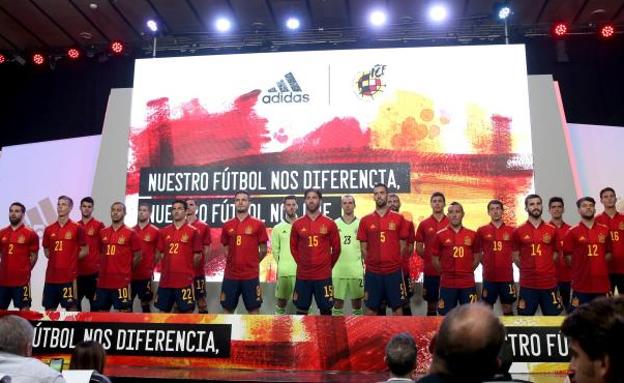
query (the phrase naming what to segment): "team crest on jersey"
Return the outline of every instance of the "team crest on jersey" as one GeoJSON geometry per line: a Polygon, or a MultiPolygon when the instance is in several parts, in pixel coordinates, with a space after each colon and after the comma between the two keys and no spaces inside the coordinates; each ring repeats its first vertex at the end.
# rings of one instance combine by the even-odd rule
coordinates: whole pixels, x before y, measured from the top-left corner
{"type": "Polygon", "coordinates": [[[392,231],[396,230],[396,224],[394,222],[390,222],[388,226],[388,230],[394,230],[392,231]]]}
{"type": "Polygon", "coordinates": [[[21,234],[18,238],[17,242],[20,244],[26,243],[25,242],[25,237],[22,235],[21,234]]]}
{"type": "Polygon", "coordinates": [[[464,239],[464,245],[467,246],[471,246],[472,244],[472,239],[470,237],[466,236],[464,239]]]}
{"type": "Polygon", "coordinates": [[[246,226],[244,232],[245,234],[249,235],[253,233],[253,228],[250,226],[246,226]]]}
{"type": "Polygon", "coordinates": [[[118,243],[119,245],[123,245],[125,242],[126,239],[123,235],[118,238],[118,243]]]}
{"type": "Polygon", "coordinates": [[[620,230],[624,230],[624,221],[623,221],[619,223],[618,228],[620,230]]]}
{"type": "Polygon", "coordinates": [[[71,232],[67,232],[65,235],[65,239],[71,240],[72,238],[72,234],[71,232]]]}
{"type": "Polygon", "coordinates": [[[526,309],[526,302],[523,298],[519,299],[518,304],[518,309],[526,309]]]}
{"type": "Polygon", "coordinates": [[[88,231],[88,235],[91,236],[93,236],[95,234],[95,230],[92,228],[91,227],[88,231]]]}
{"type": "Polygon", "coordinates": [[[543,237],[543,242],[547,244],[549,244],[551,242],[552,238],[550,235],[551,234],[544,234],[543,237]]]}
{"type": "Polygon", "coordinates": [[[151,236],[148,234],[147,233],[144,237],[144,241],[149,242],[151,240],[151,236]]]}
{"type": "Polygon", "coordinates": [[[600,234],[598,237],[598,239],[599,243],[604,244],[606,240],[606,236],[604,234],[600,234]]]}
{"type": "Polygon", "coordinates": [[[326,226],[324,225],[322,225],[319,230],[320,234],[327,234],[328,230],[326,226]]]}
{"type": "Polygon", "coordinates": [[[5,236],[3,237],[2,238],[2,242],[6,242],[7,241],[7,237],[5,236]]]}
{"type": "Polygon", "coordinates": [[[183,242],[188,242],[189,238],[188,234],[185,233],[181,236],[180,241],[183,242]]]}
{"type": "Polygon", "coordinates": [[[443,299],[439,299],[438,305],[438,309],[441,310],[443,310],[445,308],[445,304],[443,299]]]}
{"type": "Polygon", "coordinates": [[[508,233],[504,233],[503,236],[503,240],[505,241],[509,241],[510,239],[510,235],[508,233]]]}

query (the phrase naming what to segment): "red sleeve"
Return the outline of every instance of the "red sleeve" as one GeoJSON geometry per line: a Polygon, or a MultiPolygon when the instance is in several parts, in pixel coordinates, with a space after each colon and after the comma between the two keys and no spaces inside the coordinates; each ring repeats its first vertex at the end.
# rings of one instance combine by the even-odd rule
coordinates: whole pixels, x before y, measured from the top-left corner
{"type": "Polygon", "coordinates": [[[474,239],[472,247],[473,255],[479,253],[482,246],[481,243],[481,239],[479,235],[475,232],[474,239]]]}
{"type": "Polygon", "coordinates": [[[399,234],[399,238],[402,240],[408,240],[409,236],[409,225],[408,221],[401,216],[401,221],[399,234]]]}
{"type": "Polygon", "coordinates": [[[520,249],[519,231],[520,230],[516,228],[513,232],[512,235],[512,251],[519,251],[520,249]]]}
{"type": "Polygon", "coordinates": [[[39,238],[35,231],[33,230],[31,233],[30,243],[29,250],[30,252],[37,253],[39,249],[39,238]]]}
{"type": "Polygon", "coordinates": [[[408,235],[407,241],[410,245],[414,243],[415,241],[415,227],[413,221],[407,221],[408,223],[409,237],[408,235]]]}
{"type": "Polygon", "coordinates": [[[605,253],[611,253],[612,251],[613,243],[611,240],[610,233],[611,232],[607,231],[605,242],[605,253]]]}
{"type": "Polygon", "coordinates": [[[331,249],[332,261],[332,269],[338,259],[341,251],[341,243],[339,233],[337,226],[333,221],[329,220],[331,223],[331,228],[330,239],[332,250],[331,249]]]}
{"type": "Polygon", "coordinates": [[[45,249],[49,248],[50,242],[50,234],[48,229],[47,227],[44,231],[42,243],[42,247],[45,249]]]}
{"type": "Polygon", "coordinates": [[[419,242],[424,243],[424,227],[423,222],[420,222],[417,228],[415,235],[415,241],[419,242]]]}
{"type": "Polygon", "coordinates": [[[87,245],[85,232],[83,228],[81,226],[77,226],[77,241],[78,245],[82,247],[87,245]]]}
{"type": "Polygon", "coordinates": [[[297,244],[298,238],[298,233],[297,222],[294,222],[291,229],[290,240],[290,245],[291,253],[296,263],[299,263],[298,242],[297,244]]]}
{"type": "Polygon", "coordinates": [[[367,242],[368,238],[367,237],[367,232],[365,228],[366,224],[365,223],[365,218],[363,218],[360,222],[358,228],[357,238],[358,240],[363,242],[367,242]]]}
{"type": "Polygon", "coordinates": [[[475,244],[476,246],[473,251],[475,251],[475,254],[483,251],[483,238],[482,228],[479,228],[476,232],[475,240],[475,244]]]}
{"type": "Polygon", "coordinates": [[[101,221],[96,232],[97,233],[95,237],[97,241],[97,245],[99,249],[100,248],[102,247],[102,243],[100,234],[101,232],[105,227],[103,223],[101,221]]]}
{"type": "Polygon", "coordinates": [[[564,255],[572,254],[574,252],[575,242],[574,234],[573,231],[575,231],[571,229],[569,230],[568,230],[563,239],[563,251],[564,255]]]}
{"type": "Polygon", "coordinates": [[[258,232],[259,230],[258,237],[258,241],[261,243],[267,243],[268,241],[268,237],[266,227],[264,224],[265,223],[260,222],[258,225],[258,232]]]}
{"type": "Polygon", "coordinates": [[[165,237],[163,234],[162,228],[158,233],[157,250],[162,253],[164,253],[165,244],[164,241],[165,237]]]}
{"type": "Polygon", "coordinates": [[[432,242],[431,251],[431,255],[434,256],[439,256],[440,254],[441,248],[440,235],[438,234],[436,234],[432,242]]]}
{"type": "Polygon", "coordinates": [[[204,237],[202,238],[203,244],[203,245],[208,246],[211,244],[211,230],[210,226],[206,225],[206,229],[204,233],[204,237]]]}
{"type": "Polygon", "coordinates": [[[141,250],[141,244],[138,236],[135,231],[131,231],[130,239],[131,249],[133,253],[134,253],[141,250]]]}
{"type": "Polygon", "coordinates": [[[192,242],[193,253],[199,253],[203,252],[203,239],[202,239],[198,230],[194,230],[194,232],[192,242]]]}

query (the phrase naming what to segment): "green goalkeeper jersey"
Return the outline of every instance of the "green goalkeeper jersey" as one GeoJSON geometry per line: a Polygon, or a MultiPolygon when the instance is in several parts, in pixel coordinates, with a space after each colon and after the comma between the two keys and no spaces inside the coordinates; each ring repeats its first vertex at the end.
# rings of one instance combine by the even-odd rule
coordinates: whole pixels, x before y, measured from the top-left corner
{"type": "Polygon", "coordinates": [[[363,278],[363,268],[360,243],[357,239],[357,233],[360,221],[357,217],[351,224],[347,224],[341,217],[335,220],[339,231],[341,243],[341,252],[337,262],[333,269],[333,278],[363,278]]]}
{"type": "Polygon", "coordinates": [[[290,237],[292,225],[285,221],[278,224],[272,229],[271,242],[272,254],[277,263],[277,277],[296,276],[296,271],[297,265],[291,253],[290,244],[290,237]]]}

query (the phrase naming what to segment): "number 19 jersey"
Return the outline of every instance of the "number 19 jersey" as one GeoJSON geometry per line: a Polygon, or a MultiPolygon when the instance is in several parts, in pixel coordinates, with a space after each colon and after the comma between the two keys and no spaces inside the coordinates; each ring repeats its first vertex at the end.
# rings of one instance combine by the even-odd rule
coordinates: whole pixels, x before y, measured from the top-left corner
{"type": "Polygon", "coordinates": [[[357,240],[357,233],[360,221],[357,217],[350,223],[346,223],[341,217],[335,220],[339,232],[341,244],[341,251],[338,260],[334,266],[333,271],[333,278],[340,279],[338,278],[359,279],[363,278],[363,265],[361,255],[361,250],[360,241],[357,240]]]}

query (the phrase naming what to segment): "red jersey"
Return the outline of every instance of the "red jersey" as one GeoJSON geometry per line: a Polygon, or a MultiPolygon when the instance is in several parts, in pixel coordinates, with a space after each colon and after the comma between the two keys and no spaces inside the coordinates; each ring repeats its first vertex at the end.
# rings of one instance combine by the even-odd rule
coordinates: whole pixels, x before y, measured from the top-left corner
{"type": "Polygon", "coordinates": [[[565,262],[565,258],[563,255],[563,242],[567,231],[572,227],[563,221],[561,227],[559,227],[552,222],[549,223],[554,226],[555,226],[557,230],[557,234],[558,242],[556,249],[559,255],[556,265],[557,278],[558,282],[571,282],[571,267],[565,262]]]}
{"type": "Polygon", "coordinates": [[[68,220],[65,225],[61,226],[58,221],[46,227],[43,237],[42,246],[49,251],[48,265],[46,272],[46,283],[60,284],[73,282],[76,278],[78,270],[78,258],[81,247],[86,245],[85,233],[81,226],[72,220],[68,220]]]}
{"type": "Polygon", "coordinates": [[[512,239],[514,228],[504,224],[497,228],[492,222],[477,229],[477,236],[480,247],[479,251],[484,254],[481,261],[483,280],[490,282],[513,282],[512,239]]]}
{"type": "Polygon", "coordinates": [[[89,249],[87,256],[82,259],[79,259],[78,264],[78,275],[89,275],[98,273],[100,269],[100,253],[102,246],[101,242],[100,231],[104,228],[104,224],[96,219],[92,218],[86,224],[81,220],[77,222],[83,229],[86,235],[85,239],[89,249]]]}
{"type": "Polygon", "coordinates": [[[472,230],[462,227],[456,232],[452,227],[447,227],[436,234],[432,243],[431,254],[433,256],[439,257],[442,267],[440,286],[446,288],[470,288],[475,286],[474,271],[474,255],[480,248],[477,237],[477,233],[472,230]]]}
{"type": "Polygon", "coordinates": [[[617,213],[612,217],[603,212],[596,217],[595,221],[607,226],[609,228],[612,245],[612,258],[609,264],[609,273],[624,274],[624,214],[617,213]]]}
{"type": "MultiPolygon", "coordinates": [[[[408,226],[408,236],[406,240],[406,245],[409,246],[415,244],[415,228],[414,223],[403,215],[404,218],[408,226]]],[[[402,266],[402,270],[404,275],[409,276],[410,274],[410,264],[413,253],[409,254],[406,254],[403,258],[402,266]]]]}
{"type": "Polygon", "coordinates": [[[553,257],[558,241],[556,228],[552,225],[542,221],[537,228],[528,221],[513,231],[513,251],[519,251],[520,261],[520,287],[539,289],[551,289],[556,287],[557,283],[555,263],[553,257]]]}
{"type": "Polygon", "coordinates": [[[604,294],[608,293],[610,289],[610,285],[607,262],[605,258],[605,254],[611,252],[611,245],[609,228],[605,225],[595,222],[591,228],[587,227],[582,221],[579,224],[569,230],[564,238],[563,252],[567,255],[571,255],[572,259],[572,288],[576,291],[583,293],[589,293],[604,294]]]}
{"type": "Polygon", "coordinates": [[[142,230],[138,224],[133,229],[137,235],[140,242],[141,252],[141,259],[138,265],[134,269],[132,275],[132,280],[152,280],[155,263],[155,254],[158,243],[159,235],[159,228],[152,224],[148,224],[142,230]]]}
{"type": "Polygon", "coordinates": [[[323,215],[319,215],[315,220],[311,219],[307,214],[294,221],[291,229],[290,244],[291,252],[297,265],[297,273],[296,278],[304,280],[322,280],[332,278],[332,269],[338,259],[341,250],[341,246],[339,234],[337,227],[334,221],[323,215]]]}
{"type": "MultiPolygon", "coordinates": [[[[201,241],[204,246],[210,246],[211,242],[211,234],[210,227],[205,223],[198,219],[190,225],[194,227],[198,230],[201,241]]],[[[202,249],[202,254],[198,265],[194,268],[196,277],[205,277],[205,255],[202,249]]]]}
{"type": "Polygon", "coordinates": [[[447,227],[450,224],[446,215],[439,222],[432,214],[430,217],[420,222],[417,229],[415,238],[416,242],[424,243],[424,274],[430,276],[439,276],[440,274],[433,266],[431,260],[431,247],[435,236],[437,232],[447,227]]]}
{"type": "Polygon", "coordinates": [[[123,225],[115,231],[112,226],[104,229],[100,232],[102,247],[102,256],[101,267],[97,282],[97,288],[116,289],[126,287],[130,284],[134,254],[141,250],[141,245],[137,234],[131,229],[123,225]]]}
{"type": "Polygon", "coordinates": [[[255,279],[259,277],[259,245],[268,243],[268,237],[266,228],[263,222],[253,217],[248,215],[241,221],[236,217],[224,223],[221,233],[221,243],[229,249],[226,255],[226,263],[224,275],[224,279],[243,280],[255,279]]]}
{"type": "Polygon", "coordinates": [[[30,281],[32,267],[30,257],[31,253],[37,253],[39,249],[39,238],[35,231],[21,223],[17,228],[13,229],[10,225],[0,231],[0,252],[3,256],[0,260],[0,286],[15,287],[28,285],[30,281]]]}
{"type": "Polygon", "coordinates": [[[358,231],[357,239],[362,242],[367,242],[367,254],[365,260],[366,270],[378,274],[389,274],[401,269],[403,262],[403,254],[401,254],[400,241],[403,240],[407,241],[409,234],[409,224],[401,214],[388,210],[385,215],[380,216],[377,211],[367,215],[360,220],[358,231]]]}
{"type": "Polygon", "coordinates": [[[163,254],[162,265],[162,271],[160,281],[160,286],[164,288],[185,288],[193,285],[194,273],[194,254],[201,253],[203,245],[197,229],[185,222],[183,225],[178,228],[173,223],[161,229],[157,249],[163,254]]]}

